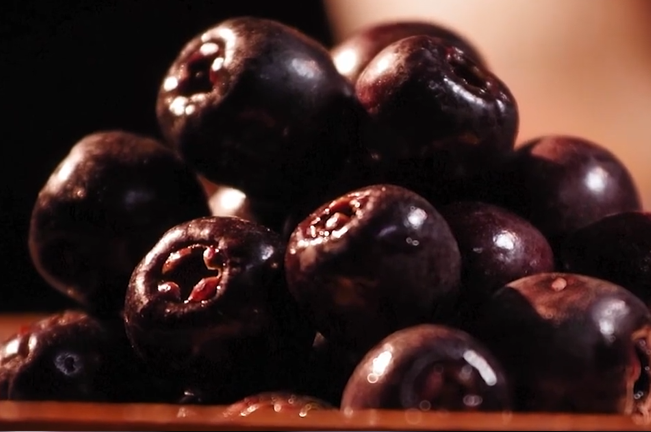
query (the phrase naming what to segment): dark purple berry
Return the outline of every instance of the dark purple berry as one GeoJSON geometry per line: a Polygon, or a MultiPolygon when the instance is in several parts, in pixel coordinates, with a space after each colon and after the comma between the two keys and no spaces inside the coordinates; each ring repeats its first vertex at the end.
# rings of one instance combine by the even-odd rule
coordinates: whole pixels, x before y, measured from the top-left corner
{"type": "Polygon", "coordinates": [[[356,353],[364,352],[393,331],[421,322],[456,295],[459,281],[460,259],[458,247],[445,220],[425,199],[406,189],[391,185],[375,185],[351,192],[317,209],[297,226],[288,243],[285,261],[289,289],[311,318],[319,331],[329,340],[356,353]]]}
{"type": "Polygon", "coordinates": [[[451,204],[440,209],[457,241],[462,259],[462,269],[461,274],[463,293],[468,301],[482,301],[507,283],[525,276],[554,270],[554,256],[547,240],[534,226],[514,213],[494,205],[481,202],[464,201],[451,204]]]}
{"type": "MultiPolygon", "coordinates": [[[[22,328],[0,346],[0,399],[17,400],[35,400],[124,402],[137,401],[144,395],[138,385],[143,381],[137,373],[136,359],[127,341],[123,327],[118,320],[103,322],[84,313],[70,310],[54,314],[22,328]]],[[[147,387],[150,392],[154,393],[153,387],[147,387]]]]}
{"type": "Polygon", "coordinates": [[[392,21],[369,26],[358,31],[331,49],[331,54],[335,64],[340,73],[355,83],[364,69],[379,52],[390,44],[410,36],[425,35],[440,38],[461,49],[477,64],[485,64],[484,60],[475,47],[467,40],[455,31],[436,23],[423,21],[392,21]]]}
{"type": "Polygon", "coordinates": [[[359,364],[347,384],[342,398],[341,409],[345,411],[359,409],[399,409],[467,411],[504,411],[510,409],[510,394],[502,368],[484,346],[462,331],[446,327],[428,324],[422,324],[393,333],[368,352],[359,364]]]}
{"type": "Polygon", "coordinates": [[[514,389],[514,401],[518,410],[589,413],[648,413],[651,378],[650,360],[651,350],[651,314],[645,305],[628,290],[604,280],[568,273],[542,273],[513,281],[495,293],[482,309],[474,333],[495,355],[503,366],[514,389]]]}
{"type": "Polygon", "coordinates": [[[490,185],[502,204],[532,222],[548,239],[555,250],[566,236],[576,230],[610,214],[641,209],[641,202],[636,185],[627,168],[607,149],[584,139],[568,136],[551,135],[534,139],[518,147],[512,160],[506,164],[496,182],[490,185]]]}
{"type": "Polygon", "coordinates": [[[224,21],[195,37],[186,44],[167,72],[158,94],[157,113],[161,129],[169,142],[191,166],[212,182],[239,189],[252,199],[285,204],[292,203],[327,185],[356,145],[358,116],[361,112],[351,84],[338,73],[327,50],[317,42],[296,30],[275,21],[252,17],[239,17],[224,21]]]}
{"type": "Polygon", "coordinates": [[[498,165],[513,149],[519,123],[517,104],[512,94],[501,80],[461,49],[442,39],[422,35],[405,38],[386,47],[370,62],[356,83],[357,96],[377,126],[394,139],[374,140],[366,143],[367,157],[361,167],[386,182],[409,188],[435,203],[454,201],[478,175],[498,165]]]}
{"type": "Polygon", "coordinates": [[[318,410],[329,410],[334,409],[330,404],[315,397],[292,393],[275,391],[276,392],[266,392],[248,396],[226,407],[224,414],[227,417],[247,417],[260,414],[267,415],[278,415],[289,416],[293,415],[303,418],[307,417],[311,411],[318,410]]]}
{"type": "Polygon", "coordinates": [[[230,403],[247,395],[287,385],[285,378],[291,378],[297,365],[302,364],[308,356],[314,333],[298,311],[285,286],[283,266],[284,248],[279,235],[260,225],[236,217],[206,217],[183,223],[167,231],[135,269],[127,293],[125,308],[125,323],[128,335],[138,355],[160,375],[168,377],[171,383],[188,392],[191,401],[230,403]]]}
{"type": "Polygon", "coordinates": [[[29,248],[35,267],[50,285],[78,301],[87,309],[105,314],[123,310],[125,292],[133,269],[166,230],[179,223],[209,214],[205,193],[193,172],[170,150],[154,139],[122,131],[106,131],[88,135],[75,144],[51,175],[40,192],[33,208],[29,233],[29,248]]]}

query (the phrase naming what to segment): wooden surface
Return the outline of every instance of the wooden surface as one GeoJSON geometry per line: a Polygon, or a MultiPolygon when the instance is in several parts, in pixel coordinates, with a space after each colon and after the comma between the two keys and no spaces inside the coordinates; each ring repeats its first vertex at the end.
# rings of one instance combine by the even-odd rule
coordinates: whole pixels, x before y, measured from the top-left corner
{"type": "MultiPolygon", "coordinates": [[[[455,413],[427,413],[404,411],[369,411],[350,413],[335,411],[311,411],[304,417],[291,413],[258,412],[246,417],[227,417],[222,406],[194,406],[139,404],[110,404],[42,402],[0,402],[0,430],[39,430],[44,431],[69,430],[254,430],[482,430],[651,430],[651,421],[638,418],[614,416],[547,414],[455,413]]],[[[37,319],[36,315],[18,315],[14,316],[0,316],[0,339],[6,338],[21,325],[37,319]]]]}
{"type": "Polygon", "coordinates": [[[649,425],[631,418],[616,416],[586,416],[521,414],[515,415],[468,413],[434,413],[370,411],[347,414],[337,411],[314,411],[305,416],[265,412],[245,417],[231,418],[224,416],[222,407],[208,407],[132,404],[126,405],[67,403],[22,403],[0,402],[0,429],[5,430],[221,430],[448,430],[583,430],[587,431],[606,430],[649,430],[649,425]]]}

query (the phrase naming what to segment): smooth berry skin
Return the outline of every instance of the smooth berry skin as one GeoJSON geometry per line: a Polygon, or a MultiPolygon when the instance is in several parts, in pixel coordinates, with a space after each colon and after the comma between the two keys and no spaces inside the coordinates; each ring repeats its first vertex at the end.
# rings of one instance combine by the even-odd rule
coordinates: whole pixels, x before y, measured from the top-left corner
{"type": "MultiPolygon", "coordinates": [[[[66,310],[41,319],[21,329],[0,346],[0,399],[23,401],[136,402],[144,395],[138,385],[144,381],[137,373],[136,360],[124,334],[123,328],[118,320],[102,321],[83,312],[72,310],[66,310]]],[[[146,390],[153,392],[149,385],[146,390]]]]}
{"type": "Polygon", "coordinates": [[[187,393],[192,402],[211,403],[231,403],[250,394],[288,385],[297,366],[307,358],[315,332],[297,308],[286,288],[283,265],[284,246],[278,234],[263,226],[237,217],[216,217],[212,216],[193,220],[176,226],[165,233],[134,270],[125,301],[124,318],[126,332],[137,354],[158,375],[169,379],[170,384],[187,393]]]}
{"type": "Polygon", "coordinates": [[[282,232],[287,212],[285,208],[262,202],[258,200],[253,200],[237,189],[225,186],[217,186],[208,199],[208,203],[212,216],[229,217],[237,217],[261,224],[277,232],[282,232]]]}
{"type": "Polygon", "coordinates": [[[408,20],[387,22],[372,25],[362,29],[345,39],[330,50],[332,56],[338,71],[354,84],[365,68],[378,53],[390,44],[410,36],[425,35],[440,38],[461,49],[478,64],[485,64],[484,59],[477,49],[464,37],[451,29],[433,22],[408,20]]]}
{"type": "Polygon", "coordinates": [[[462,259],[462,291],[467,301],[480,302],[492,295],[494,291],[514,280],[537,273],[550,272],[555,269],[554,253],[545,237],[531,223],[510,211],[495,205],[476,201],[460,201],[441,208],[440,212],[447,221],[458,244],[462,259]]]}
{"type": "Polygon", "coordinates": [[[84,137],[72,147],[70,151],[55,169],[39,193],[32,211],[28,242],[31,257],[37,271],[53,287],[79,302],[85,309],[101,315],[117,315],[122,311],[126,289],[133,269],[165,231],[179,223],[209,214],[206,196],[199,181],[189,167],[170,150],[155,139],[125,131],[113,130],[94,133],[84,137]]]}
{"type": "Polygon", "coordinates": [[[560,253],[560,261],[564,271],[582,274],[607,280],[617,284],[631,291],[644,302],[647,306],[651,307],[651,242],[651,213],[640,211],[628,211],[607,216],[579,229],[569,236],[563,244],[560,253]]]}
{"type": "Polygon", "coordinates": [[[537,138],[518,146],[511,160],[498,171],[497,180],[489,181],[491,193],[498,197],[495,201],[517,213],[535,225],[547,238],[555,251],[565,238],[573,232],[608,215],[626,211],[641,210],[641,202],[636,184],[627,168],[612,152],[596,143],[575,136],[550,135],[537,138]]]}
{"type": "Polygon", "coordinates": [[[333,343],[354,353],[363,353],[393,331],[428,320],[457,296],[460,273],[460,257],[457,244],[445,220],[431,204],[415,193],[395,185],[375,185],[350,192],[317,209],[296,227],[288,243],[285,258],[286,275],[290,291],[323,336],[333,343]]]}
{"type": "Polygon", "coordinates": [[[502,364],[513,389],[515,408],[521,411],[630,414],[648,412],[650,400],[651,313],[641,300],[622,287],[601,279],[569,273],[542,273],[514,281],[497,291],[481,309],[473,335],[483,342],[502,364]]]}
{"type": "Polygon", "coordinates": [[[224,21],[189,40],[170,67],[162,83],[157,100],[157,115],[161,131],[168,141],[190,165],[211,182],[239,189],[252,199],[272,203],[292,203],[325,186],[357,145],[357,118],[362,112],[350,83],[337,72],[328,52],[322,45],[296,30],[276,21],[252,17],[239,17],[224,21]]]}
{"type": "Polygon", "coordinates": [[[511,397],[504,373],[500,364],[484,346],[468,334],[460,330],[432,324],[420,324],[391,334],[370,350],[357,366],[347,384],[342,397],[341,409],[345,411],[367,409],[390,409],[468,411],[509,411],[511,397]]]}
{"type": "Polygon", "coordinates": [[[441,39],[421,35],[405,38],[386,47],[370,62],[356,83],[356,94],[373,121],[392,139],[378,140],[366,143],[367,155],[365,169],[372,173],[379,173],[383,181],[411,189],[436,204],[457,200],[457,195],[474,177],[498,165],[513,149],[519,125],[517,102],[507,87],[495,74],[477,64],[461,49],[441,39]]]}
{"type": "Polygon", "coordinates": [[[335,409],[330,404],[315,397],[311,396],[283,391],[275,391],[271,392],[266,392],[248,396],[226,407],[224,411],[224,416],[229,417],[245,417],[261,415],[266,416],[272,415],[295,416],[302,418],[307,417],[311,411],[322,410],[330,410],[335,409]]]}

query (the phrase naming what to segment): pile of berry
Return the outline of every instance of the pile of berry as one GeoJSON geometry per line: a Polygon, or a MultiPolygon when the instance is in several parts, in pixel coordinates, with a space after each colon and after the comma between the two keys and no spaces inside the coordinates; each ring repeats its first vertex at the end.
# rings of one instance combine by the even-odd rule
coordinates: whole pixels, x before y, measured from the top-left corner
{"type": "Polygon", "coordinates": [[[51,286],[78,301],[80,310],[63,311],[18,331],[0,350],[0,398],[15,400],[64,400],[227,404],[237,416],[263,407],[279,410],[388,408],[393,409],[646,413],[650,402],[651,274],[651,214],[643,212],[637,189],[626,167],[606,148],[578,137],[550,135],[517,145],[518,111],[514,97],[472,44],[451,30],[426,22],[393,22],[365,29],[330,50],[280,22],[241,16],[221,22],[188,42],[162,79],[156,110],[164,142],[125,131],[97,131],[76,143],[45,184],[35,203],[28,237],[34,265],[51,286]]]}

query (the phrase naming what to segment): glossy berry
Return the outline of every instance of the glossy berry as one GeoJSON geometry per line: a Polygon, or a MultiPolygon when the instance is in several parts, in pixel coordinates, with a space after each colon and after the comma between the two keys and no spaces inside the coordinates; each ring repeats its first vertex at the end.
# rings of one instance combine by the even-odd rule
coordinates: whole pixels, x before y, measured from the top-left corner
{"type": "Polygon", "coordinates": [[[240,189],[252,199],[275,203],[291,203],[327,184],[344,162],[357,140],[356,124],[360,108],[351,85],[337,71],[327,50],[318,43],[296,30],[274,21],[252,17],[240,17],[227,20],[193,38],[184,47],[167,72],[158,95],[157,112],[160,127],[169,142],[191,166],[212,182],[240,189]]]}
{"type": "Polygon", "coordinates": [[[137,382],[134,357],[124,335],[123,327],[117,321],[108,323],[102,322],[84,313],[76,311],[65,311],[49,316],[22,328],[13,336],[0,345],[0,399],[19,400],[100,401],[124,402],[133,401],[137,382]]]}
{"type": "Polygon", "coordinates": [[[347,384],[342,398],[341,409],[345,411],[359,409],[402,409],[468,411],[502,411],[510,409],[510,394],[502,368],[484,346],[462,331],[446,327],[428,324],[423,324],[395,332],[369,351],[359,364],[347,384]]]}
{"type": "Polygon", "coordinates": [[[252,200],[239,190],[225,186],[217,186],[214,191],[209,197],[208,202],[212,216],[231,217],[239,217],[265,226],[278,232],[282,232],[285,221],[287,210],[283,207],[265,203],[258,200],[252,200]]]}
{"type": "Polygon", "coordinates": [[[251,202],[243,192],[233,188],[225,186],[216,186],[214,191],[210,195],[208,202],[212,216],[227,217],[239,217],[253,222],[257,222],[256,217],[251,209],[251,202]]]}
{"type": "Polygon", "coordinates": [[[611,281],[631,291],[651,307],[651,213],[639,211],[631,211],[610,215],[596,221],[574,232],[563,244],[560,254],[560,260],[565,271],[583,274],[611,281]]]}
{"type": "Polygon", "coordinates": [[[73,146],[69,153],[55,169],[40,192],[33,208],[29,233],[29,248],[35,267],[50,285],[78,301],[90,311],[106,314],[122,310],[126,288],[133,269],[166,230],[181,222],[209,214],[205,194],[195,175],[174,153],[154,139],[123,131],[104,131],[86,136],[73,146]]]}
{"type": "MultiPolygon", "coordinates": [[[[312,194],[304,200],[301,200],[294,205],[287,207],[282,226],[281,231],[284,240],[288,241],[292,234],[299,224],[311,214],[315,209],[327,204],[345,194],[351,191],[368,186],[369,177],[365,175],[363,177],[347,178],[339,177],[332,183],[330,187],[319,193],[312,194]]],[[[348,165],[345,173],[353,173],[348,168],[355,169],[348,165]]],[[[343,173],[341,175],[348,175],[343,173]]]]}
{"type": "Polygon", "coordinates": [[[463,293],[469,301],[482,301],[507,283],[525,276],[554,270],[554,257],[551,247],[543,235],[531,224],[517,215],[505,209],[488,203],[468,201],[460,201],[441,208],[440,211],[450,227],[459,247],[462,260],[462,281],[463,293]]]}
{"type": "Polygon", "coordinates": [[[331,405],[326,402],[314,397],[286,392],[277,392],[266,392],[248,396],[226,407],[224,414],[227,417],[246,417],[259,414],[267,415],[274,414],[286,416],[296,416],[302,418],[307,417],[310,412],[316,410],[323,410],[334,409],[331,405]]]}
{"type": "Polygon", "coordinates": [[[467,40],[455,31],[436,23],[424,21],[408,21],[392,21],[371,25],[356,32],[331,49],[331,54],[335,64],[340,73],[355,83],[364,69],[379,52],[390,44],[411,36],[424,35],[440,38],[461,49],[477,64],[486,64],[476,48],[467,40]]]}
{"type": "Polygon", "coordinates": [[[614,154],[597,144],[580,138],[569,136],[551,135],[534,139],[519,146],[512,160],[507,163],[497,182],[491,184],[492,192],[500,197],[499,202],[532,222],[548,239],[555,249],[568,234],[609,214],[641,209],[641,203],[636,185],[628,170],[614,154]]]}
{"type": "Polygon", "coordinates": [[[135,269],[127,292],[124,315],[127,333],[138,355],[160,375],[165,376],[182,390],[192,394],[193,401],[229,403],[250,394],[288,383],[282,380],[293,374],[295,364],[301,364],[309,353],[314,331],[306,324],[286,290],[283,274],[284,247],[278,235],[263,226],[236,217],[205,217],[181,224],[167,231],[135,269]]]}
{"type": "Polygon", "coordinates": [[[350,192],[317,209],[297,226],[288,243],[285,261],[289,289],[314,322],[318,331],[334,343],[358,353],[363,352],[394,331],[419,322],[456,295],[459,280],[460,264],[459,250],[447,224],[437,211],[423,198],[401,187],[390,185],[376,185],[350,192]]]}
{"type": "Polygon", "coordinates": [[[405,38],[386,47],[371,61],[356,83],[357,96],[377,126],[395,139],[378,140],[367,143],[369,172],[381,171],[383,181],[409,188],[435,203],[457,200],[455,194],[480,173],[493,168],[512,151],[519,124],[519,119],[516,101],[504,83],[486,68],[476,63],[461,49],[441,39],[421,35],[405,38]]]}
{"type": "Polygon", "coordinates": [[[514,389],[514,399],[519,410],[530,411],[620,413],[648,412],[650,383],[651,314],[644,304],[626,289],[604,280],[568,273],[544,273],[526,277],[510,283],[496,292],[484,306],[474,333],[495,355],[503,366],[514,389]]]}

